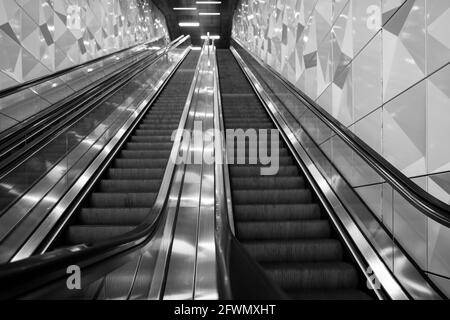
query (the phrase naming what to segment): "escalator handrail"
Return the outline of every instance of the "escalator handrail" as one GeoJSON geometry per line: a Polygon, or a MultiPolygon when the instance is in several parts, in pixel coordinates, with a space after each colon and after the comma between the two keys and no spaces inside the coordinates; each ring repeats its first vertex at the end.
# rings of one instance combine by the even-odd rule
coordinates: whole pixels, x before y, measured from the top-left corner
{"type": "MultiPolygon", "coordinates": [[[[56,283],[65,283],[67,278],[66,270],[68,266],[76,265],[82,268],[92,268],[112,260],[134,254],[151,241],[161,221],[162,212],[167,200],[168,192],[159,192],[158,198],[162,195],[164,203],[156,203],[145,221],[133,230],[125,234],[111,238],[90,247],[78,246],[39,255],[15,262],[0,265],[0,299],[12,299],[22,297],[56,283]],[[154,215],[157,219],[151,219],[154,215]]],[[[153,102],[184,60],[187,54],[178,63],[152,100],[153,102]]],[[[170,185],[174,171],[174,165],[165,171],[163,183],[170,185]]],[[[181,135],[174,142],[175,146],[171,151],[176,153],[180,145],[181,135]]],[[[185,109],[179,125],[184,127],[187,114],[185,109]]],[[[140,117],[136,119],[135,123],[139,122],[146,112],[142,112],[140,117]]],[[[129,135],[125,135],[122,141],[126,140],[129,135]]]]}
{"type": "Polygon", "coordinates": [[[314,101],[285,79],[275,70],[245,48],[239,40],[233,38],[234,41],[257,61],[260,65],[275,77],[296,97],[312,112],[333,131],[375,171],[412,205],[428,217],[445,226],[450,228],[450,206],[442,201],[434,197],[414,183],[405,175],[375,151],[362,140],[353,133],[327,112],[314,101]]]}
{"type": "MultiPolygon", "coordinates": [[[[68,114],[77,109],[79,105],[75,105],[66,111],[68,105],[72,103],[72,99],[50,111],[52,116],[50,116],[45,112],[36,115],[22,122],[23,126],[19,128],[14,127],[0,134],[0,157],[2,157],[10,150],[16,150],[23,142],[23,137],[31,137],[45,130],[60,119],[65,119],[68,114]]],[[[179,45],[185,37],[182,36],[168,44],[168,46],[157,51],[148,56],[147,59],[157,59],[171,48],[179,45]]],[[[27,146],[25,150],[20,150],[20,153],[11,159],[9,155],[0,161],[0,176],[5,174],[4,169],[9,163],[14,162],[17,157],[22,155],[35,145],[34,143],[27,146]]],[[[115,82],[115,77],[120,74],[124,70],[139,64],[142,61],[138,61],[119,69],[115,72],[103,82],[96,86],[108,86],[115,82]]],[[[92,88],[92,90],[96,90],[96,88],[92,88]]],[[[79,97],[73,98],[78,99],[79,97]]]]}
{"type": "Polygon", "coordinates": [[[264,271],[249,254],[235,236],[234,223],[228,165],[227,161],[228,157],[225,136],[226,129],[224,125],[223,114],[218,73],[217,54],[214,63],[214,90],[215,94],[214,105],[214,127],[222,133],[215,145],[216,161],[215,175],[217,180],[215,193],[216,199],[216,238],[217,266],[219,297],[226,300],[233,299],[257,300],[264,299],[278,300],[287,298],[277,285],[266,275],[264,271]]]}
{"type": "MultiPolygon", "coordinates": [[[[162,37],[161,39],[154,40],[144,43],[134,45],[130,47],[119,50],[96,58],[77,65],[66,68],[47,75],[30,80],[7,88],[0,91],[0,99],[9,95],[11,95],[32,87],[43,83],[66,74],[83,68],[109,58],[115,55],[120,54],[127,51],[131,51],[136,48],[141,46],[145,47],[157,42],[161,41],[162,37]]],[[[181,36],[175,40],[179,40],[182,36],[181,36]]],[[[135,53],[138,54],[139,52],[135,53]]]]}

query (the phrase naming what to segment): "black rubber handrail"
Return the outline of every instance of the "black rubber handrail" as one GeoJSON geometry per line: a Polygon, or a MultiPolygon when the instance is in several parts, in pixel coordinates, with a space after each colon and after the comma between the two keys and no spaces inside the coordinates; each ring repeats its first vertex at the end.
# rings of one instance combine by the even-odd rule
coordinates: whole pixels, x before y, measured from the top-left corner
{"type": "Polygon", "coordinates": [[[234,43],[250,55],[264,68],[280,81],[291,93],[304,103],[304,105],[322,121],[354,151],[387,182],[412,205],[428,217],[445,226],[450,228],[450,205],[447,204],[432,196],[417,185],[401,172],[342,124],[322,108],[314,101],[285,79],[275,70],[253,54],[246,50],[242,44],[237,40],[233,38],[234,43]]]}
{"type": "Polygon", "coordinates": [[[106,59],[112,56],[128,51],[132,50],[140,46],[148,46],[152,44],[157,43],[161,41],[159,38],[158,40],[134,45],[106,55],[96,58],[80,64],[57,71],[53,73],[37,78],[9,87],[0,91],[0,99],[4,97],[21,91],[40,84],[63,75],[83,68],[90,65],[106,59]]]}
{"type": "MultiPolygon", "coordinates": [[[[161,222],[162,218],[163,207],[153,207],[146,220],[131,232],[103,241],[91,247],[79,246],[59,250],[35,256],[19,261],[0,265],[0,299],[14,299],[32,296],[38,292],[37,296],[45,295],[54,290],[66,295],[69,291],[66,286],[67,275],[66,271],[68,266],[75,265],[79,266],[83,273],[83,279],[90,279],[89,274],[107,274],[109,270],[113,270],[118,264],[122,265],[130,261],[140,253],[140,249],[151,241],[161,222]],[[154,215],[158,218],[153,219],[154,215]]],[[[184,60],[180,60],[172,73],[152,99],[148,106],[154,101],[184,60]]],[[[110,155],[116,154],[122,143],[118,143],[110,155]]],[[[129,135],[124,135],[121,140],[125,141],[129,135]]],[[[139,116],[134,123],[141,121],[139,116]]],[[[128,132],[133,131],[134,125],[128,132]]],[[[168,192],[165,196],[167,202],[168,192]]],[[[183,37],[183,41],[189,37],[183,37]]]]}

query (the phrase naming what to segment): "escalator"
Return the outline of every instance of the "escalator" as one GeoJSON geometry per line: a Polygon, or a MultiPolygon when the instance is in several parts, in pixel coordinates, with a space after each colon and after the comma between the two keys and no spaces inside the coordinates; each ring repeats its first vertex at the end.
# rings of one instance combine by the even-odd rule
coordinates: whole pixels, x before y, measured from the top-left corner
{"type": "MultiPolygon", "coordinates": [[[[229,168],[236,236],[250,254],[260,265],[269,277],[273,280],[293,299],[370,299],[356,265],[350,257],[328,218],[322,210],[300,169],[285,143],[279,139],[279,172],[273,176],[262,176],[260,170],[263,166],[258,159],[258,164],[238,164],[239,145],[231,144],[235,148],[233,161],[229,168]]],[[[218,50],[219,76],[225,129],[266,129],[270,130],[276,128],[229,50],[218,50]]],[[[246,150],[245,159],[248,160],[250,150],[246,150]]],[[[270,134],[266,145],[270,147],[270,134]]]]}
{"type": "Polygon", "coordinates": [[[82,243],[92,245],[109,238],[120,235],[132,230],[143,221],[151,210],[159,190],[172,147],[173,143],[171,139],[173,131],[177,129],[194,74],[199,55],[197,51],[191,51],[138,125],[103,176],[96,183],[92,192],[73,216],[65,228],[58,237],[52,246],[57,248],[75,245],[82,243]]]}

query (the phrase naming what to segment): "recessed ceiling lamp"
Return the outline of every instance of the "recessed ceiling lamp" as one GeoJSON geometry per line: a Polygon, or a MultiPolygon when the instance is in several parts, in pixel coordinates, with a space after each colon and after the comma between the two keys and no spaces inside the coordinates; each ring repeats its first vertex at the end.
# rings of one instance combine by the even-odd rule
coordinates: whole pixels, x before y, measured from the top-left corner
{"type": "MultiPolygon", "coordinates": [[[[212,40],[219,40],[220,38],[220,36],[218,35],[210,35],[209,39],[210,38],[212,40]]],[[[202,35],[201,38],[202,40],[206,40],[207,39],[207,35],[202,35]]]]}
{"type": "Polygon", "coordinates": [[[179,25],[181,27],[199,27],[200,25],[200,23],[198,22],[180,22],[179,25]]]}
{"type": "Polygon", "coordinates": [[[196,4],[221,4],[221,1],[196,1],[196,4]]]}
{"type": "Polygon", "coordinates": [[[198,9],[195,7],[176,7],[174,8],[173,9],[173,10],[178,11],[194,11],[198,9]]]}
{"type": "Polygon", "coordinates": [[[199,15],[204,16],[218,16],[221,14],[217,12],[199,12],[199,15]]]}

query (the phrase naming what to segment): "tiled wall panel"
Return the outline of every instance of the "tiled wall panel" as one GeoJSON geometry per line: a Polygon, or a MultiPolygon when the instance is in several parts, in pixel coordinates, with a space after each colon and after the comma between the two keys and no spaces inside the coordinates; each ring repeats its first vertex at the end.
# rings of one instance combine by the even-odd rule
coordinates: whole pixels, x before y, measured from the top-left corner
{"type": "Polygon", "coordinates": [[[150,1],[138,0],[0,0],[0,90],[68,67],[76,65],[115,51],[152,40],[167,37],[167,29],[164,16],[150,1]]]}
{"type": "Polygon", "coordinates": [[[450,157],[449,130],[450,105],[450,1],[446,0],[273,0],[267,1],[241,0],[234,17],[233,36],[312,98],[328,112],[355,133],[406,175],[412,178],[431,175],[428,180],[430,193],[449,204],[450,197],[450,157]]]}

